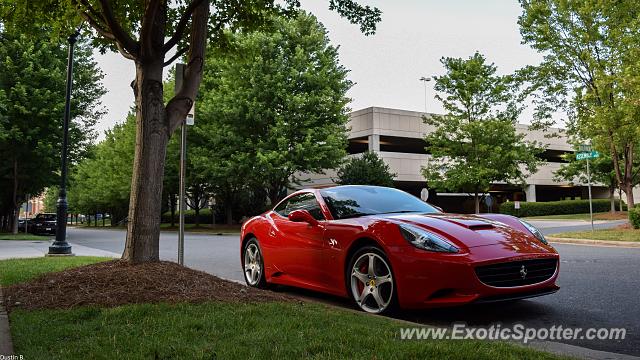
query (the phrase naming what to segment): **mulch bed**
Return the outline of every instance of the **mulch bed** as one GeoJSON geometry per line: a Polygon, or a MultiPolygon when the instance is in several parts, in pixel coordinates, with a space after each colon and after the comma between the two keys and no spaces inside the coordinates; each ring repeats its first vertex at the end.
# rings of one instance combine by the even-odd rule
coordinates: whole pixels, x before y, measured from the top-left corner
{"type": "Polygon", "coordinates": [[[244,303],[283,301],[297,301],[290,296],[248,287],[231,281],[221,279],[215,276],[165,261],[139,264],[132,264],[119,260],[113,260],[46,274],[29,282],[13,285],[3,289],[6,305],[9,311],[16,308],[29,309],[38,309],[47,308],[64,309],[80,306],[94,305],[104,307],[113,307],[126,304],[143,303],[176,303],[180,302],[199,303],[209,301],[244,303]]]}

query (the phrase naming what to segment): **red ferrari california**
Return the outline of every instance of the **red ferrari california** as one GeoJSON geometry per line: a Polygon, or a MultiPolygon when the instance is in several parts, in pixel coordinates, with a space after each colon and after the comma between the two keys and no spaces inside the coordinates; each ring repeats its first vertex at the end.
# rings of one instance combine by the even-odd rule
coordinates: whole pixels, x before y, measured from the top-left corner
{"type": "Polygon", "coordinates": [[[555,293],[559,288],[556,283],[559,267],[559,255],[547,242],[539,230],[524,221],[512,216],[497,214],[467,215],[447,214],[411,195],[396,189],[373,186],[348,185],[321,189],[302,190],[289,195],[271,210],[244,223],[241,234],[241,261],[247,284],[256,287],[278,284],[305,288],[351,298],[365,312],[381,313],[396,306],[403,308],[419,308],[520,299],[555,293]]]}

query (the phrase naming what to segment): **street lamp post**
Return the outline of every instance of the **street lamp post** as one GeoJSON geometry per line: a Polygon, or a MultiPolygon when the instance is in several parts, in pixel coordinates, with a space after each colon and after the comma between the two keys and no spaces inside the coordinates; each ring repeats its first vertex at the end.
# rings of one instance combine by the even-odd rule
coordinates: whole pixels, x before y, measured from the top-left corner
{"type": "Polygon", "coordinates": [[[68,146],[68,137],[70,118],[70,103],[72,87],[73,59],[74,46],[80,33],[79,29],[68,38],[69,47],[66,85],[66,93],[64,113],[63,136],[61,163],[61,176],[59,194],[57,202],[56,239],[49,248],[48,255],[72,255],[71,246],[66,240],[66,226],[68,205],[66,195],[67,166],[68,146]]]}
{"type": "Polygon", "coordinates": [[[422,81],[424,84],[424,94],[425,104],[424,109],[425,115],[427,112],[427,83],[431,81],[432,79],[429,77],[424,77],[424,76],[420,78],[419,81],[422,81]]]}

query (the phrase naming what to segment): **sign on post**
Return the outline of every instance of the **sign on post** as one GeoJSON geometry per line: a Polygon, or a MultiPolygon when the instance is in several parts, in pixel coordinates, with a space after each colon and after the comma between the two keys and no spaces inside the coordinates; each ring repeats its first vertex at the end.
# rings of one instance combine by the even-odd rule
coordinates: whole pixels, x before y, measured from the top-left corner
{"type": "Polygon", "coordinates": [[[588,184],[589,204],[591,224],[591,231],[594,232],[593,217],[592,197],[591,188],[591,179],[589,159],[594,159],[599,157],[599,152],[591,149],[591,145],[580,145],[579,150],[580,152],[576,153],[576,160],[586,160],[586,164],[588,184]]]}
{"type": "Polygon", "coordinates": [[[600,154],[599,152],[594,150],[595,151],[585,152],[580,152],[576,153],[576,160],[582,160],[598,158],[600,154]]]}
{"type": "Polygon", "coordinates": [[[429,192],[427,188],[423,188],[421,191],[420,196],[421,200],[425,202],[427,202],[429,196],[429,192]]]}

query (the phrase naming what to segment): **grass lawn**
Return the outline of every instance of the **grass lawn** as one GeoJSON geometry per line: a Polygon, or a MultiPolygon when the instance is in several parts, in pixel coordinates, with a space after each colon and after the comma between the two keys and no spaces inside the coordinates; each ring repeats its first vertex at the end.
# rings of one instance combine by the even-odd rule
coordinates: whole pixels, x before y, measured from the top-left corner
{"type": "MultiPolygon", "coordinates": [[[[359,313],[315,303],[265,303],[259,304],[212,302],[199,304],[136,304],[112,308],[80,307],[67,310],[34,310],[15,309],[10,314],[11,332],[16,353],[31,358],[74,359],[111,359],[116,358],[139,359],[247,359],[288,358],[344,359],[401,358],[425,359],[430,358],[471,359],[558,359],[558,356],[503,342],[456,340],[425,340],[403,341],[399,339],[400,329],[408,325],[391,319],[359,313]]],[[[0,261],[0,272],[4,284],[22,281],[44,272],[104,260],[99,258],[46,258],[0,261]]]]}
{"type": "Polygon", "coordinates": [[[27,281],[44,273],[63,270],[67,268],[90,264],[101,261],[113,260],[109,258],[76,256],[69,257],[49,257],[22,259],[12,259],[0,261],[0,286],[6,286],[17,283],[27,281]]]}
{"type": "Polygon", "coordinates": [[[110,309],[92,308],[78,308],[71,310],[14,311],[10,315],[15,352],[28,358],[53,358],[76,359],[100,358],[157,359],[250,359],[312,358],[345,359],[399,358],[502,359],[552,359],[558,357],[505,343],[459,340],[399,341],[399,329],[405,325],[389,319],[337,309],[317,304],[274,303],[255,304],[206,303],[197,305],[191,304],[128,305],[110,309]]]}
{"type": "MultiPolygon", "coordinates": [[[[590,221],[590,213],[584,214],[570,214],[554,215],[538,216],[526,217],[522,219],[529,220],[577,220],[590,221]]],[[[623,220],[628,219],[628,214],[625,210],[625,212],[620,212],[612,213],[608,212],[594,213],[594,220],[623,220]]]]}
{"type": "Polygon", "coordinates": [[[40,241],[48,240],[52,239],[55,236],[51,235],[44,236],[40,235],[36,235],[27,233],[28,234],[22,233],[15,234],[10,233],[0,232],[0,240],[42,240],[40,241]]]}
{"type": "Polygon", "coordinates": [[[565,232],[561,233],[551,234],[548,236],[562,238],[585,239],[597,240],[620,241],[640,242],[640,230],[636,229],[597,229],[593,232],[587,231],[565,232]]]}

